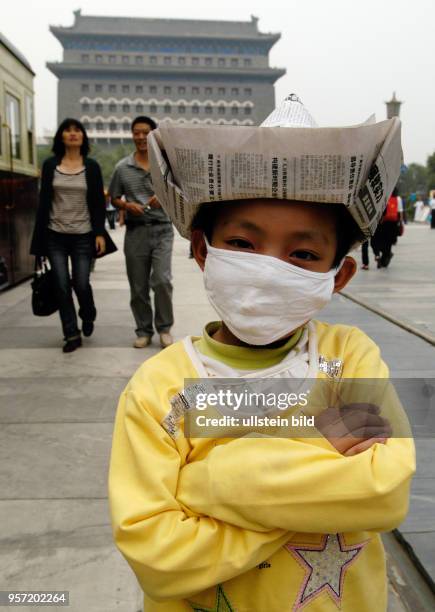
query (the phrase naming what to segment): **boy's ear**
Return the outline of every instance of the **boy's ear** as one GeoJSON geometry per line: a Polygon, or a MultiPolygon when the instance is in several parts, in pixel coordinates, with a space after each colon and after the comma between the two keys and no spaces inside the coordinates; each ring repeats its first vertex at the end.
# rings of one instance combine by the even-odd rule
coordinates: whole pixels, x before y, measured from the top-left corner
{"type": "Polygon", "coordinates": [[[191,234],[191,243],[192,251],[193,255],[201,270],[204,270],[206,257],[207,257],[207,247],[204,239],[204,235],[202,230],[198,229],[194,229],[191,234]]]}
{"type": "Polygon", "coordinates": [[[334,280],[334,293],[338,292],[344,288],[355,274],[357,270],[357,265],[355,259],[347,255],[344,260],[343,265],[337,273],[334,280]]]}

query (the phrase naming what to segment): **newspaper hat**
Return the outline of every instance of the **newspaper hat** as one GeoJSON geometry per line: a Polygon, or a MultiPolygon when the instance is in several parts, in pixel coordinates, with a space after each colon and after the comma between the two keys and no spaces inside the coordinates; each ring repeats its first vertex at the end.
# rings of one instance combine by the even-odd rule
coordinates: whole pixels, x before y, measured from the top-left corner
{"type": "Polygon", "coordinates": [[[150,166],[155,192],[161,204],[182,236],[189,239],[191,222],[201,204],[234,200],[271,198],[345,205],[361,230],[362,240],[373,235],[399,177],[402,160],[400,119],[394,118],[377,123],[372,116],[366,123],[349,127],[333,127],[319,128],[296,95],[291,93],[267,118],[260,127],[209,125],[177,125],[166,120],[148,135],[148,145],[150,166]]]}

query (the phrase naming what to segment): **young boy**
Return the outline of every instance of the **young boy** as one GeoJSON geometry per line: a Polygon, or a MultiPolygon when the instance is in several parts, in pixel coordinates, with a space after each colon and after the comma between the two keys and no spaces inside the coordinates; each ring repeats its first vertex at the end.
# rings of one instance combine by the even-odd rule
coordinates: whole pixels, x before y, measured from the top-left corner
{"type": "MultiPolygon", "coordinates": [[[[208,324],[200,338],[189,337],[143,363],[121,396],[115,426],[109,484],[115,541],[133,569],[145,594],[144,611],[209,611],[280,612],[284,610],[378,612],[386,610],[387,589],[384,553],[379,533],[397,527],[407,512],[410,479],[414,471],[414,451],[411,439],[390,437],[389,423],[372,407],[348,411],[346,425],[351,435],[341,437],[321,426],[317,438],[275,438],[271,436],[230,438],[186,438],[182,430],[186,401],[185,380],[211,377],[305,379],[387,378],[388,372],[377,347],[363,332],[350,326],[322,324],[312,318],[352,278],[356,265],[347,254],[351,246],[376,227],[373,217],[365,220],[352,212],[353,219],[331,190],[317,204],[296,189],[291,199],[260,190],[258,174],[252,173],[254,197],[234,197],[234,183],[229,188],[220,166],[221,192],[215,202],[215,187],[207,200],[197,185],[210,183],[210,165],[194,163],[186,170],[186,153],[175,154],[163,130],[150,138],[153,179],[159,200],[183,235],[190,235],[194,257],[203,271],[207,295],[222,320],[208,324]]],[[[233,128],[230,135],[240,148],[251,137],[252,155],[261,155],[268,142],[289,141],[288,148],[295,153],[301,128],[233,128]]],[[[220,140],[220,127],[184,130],[184,146],[200,151],[204,141],[222,159],[232,145],[220,140]]],[[[322,147],[320,128],[302,128],[305,153],[317,155],[322,147]]],[[[392,160],[385,173],[391,183],[397,179],[399,154],[393,155],[380,146],[366,149],[392,160]]],[[[379,220],[391,185],[386,185],[376,214],[379,220]]],[[[387,129],[390,146],[400,147],[387,129]]],[[[293,114],[298,117],[306,112],[301,105],[293,114]]],[[[373,164],[367,180],[374,184],[373,164]]],[[[313,185],[318,178],[313,168],[310,179],[313,185]]],[[[301,104],[292,97],[288,104],[301,104]]]]}

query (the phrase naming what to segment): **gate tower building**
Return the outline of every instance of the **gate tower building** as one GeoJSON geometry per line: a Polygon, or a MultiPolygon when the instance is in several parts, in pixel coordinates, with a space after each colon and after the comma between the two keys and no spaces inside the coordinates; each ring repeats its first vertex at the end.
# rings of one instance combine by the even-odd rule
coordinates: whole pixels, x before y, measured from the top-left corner
{"type": "Polygon", "coordinates": [[[68,116],[82,119],[92,142],[109,145],[121,143],[130,137],[130,122],[138,114],[149,115],[158,122],[167,119],[180,123],[250,125],[258,125],[275,107],[274,82],[285,74],[285,69],[270,68],[268,55],[271,48],[280,39],[280,34],[258,32],[258,18],[252,16],[250,21],[220,21],[87,16],[76,10],[73,26],[69,27],[50,26],[50,30],[63,46],[63,61],[49,62],[48,67],[58,78],[58,122],[68,116]]]}

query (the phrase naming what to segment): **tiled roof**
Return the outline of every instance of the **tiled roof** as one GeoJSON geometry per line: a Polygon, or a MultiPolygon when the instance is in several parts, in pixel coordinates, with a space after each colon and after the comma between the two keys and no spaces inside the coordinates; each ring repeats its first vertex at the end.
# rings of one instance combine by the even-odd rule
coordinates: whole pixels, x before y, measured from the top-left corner
{"type": "Polygon", "coordinates": [[[250,21],[231,21],[178,19],[118,17],[111,17],[84,15],[76,10],[74,24],[69,27],[51,27],[52,31],[79,34],[98,34],[144,36],[150,35],[177,36],[196,36],[260,38],[271,35],[258,32],[258,19],[252,16],[250,21]]]}

